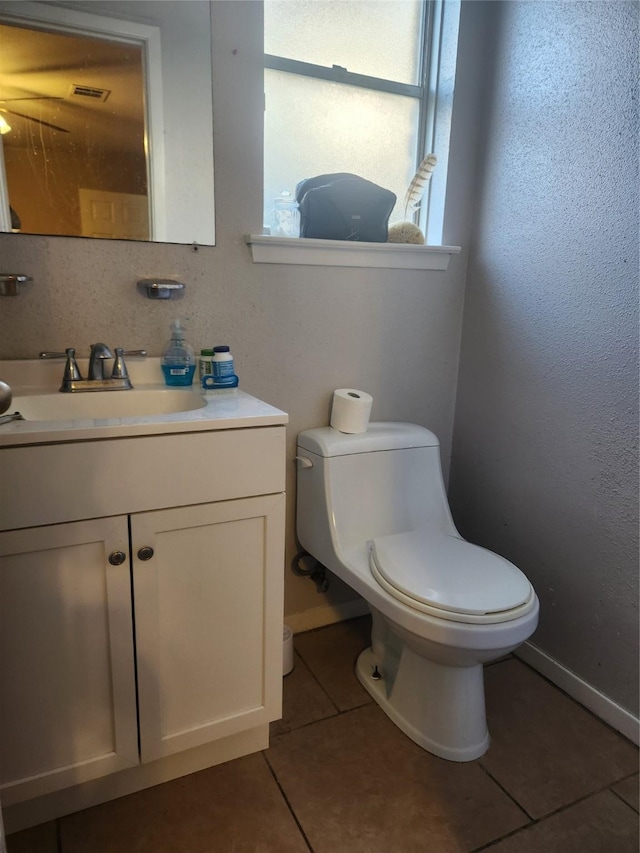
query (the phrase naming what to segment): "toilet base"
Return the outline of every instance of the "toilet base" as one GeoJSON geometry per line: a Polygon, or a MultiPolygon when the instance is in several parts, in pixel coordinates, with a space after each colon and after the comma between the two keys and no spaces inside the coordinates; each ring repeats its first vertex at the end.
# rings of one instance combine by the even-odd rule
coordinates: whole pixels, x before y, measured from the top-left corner
{"type": "Polygon", "coordinates": [[[404,645],[398,662],[387,667],[368,647],[359,656],[355,667],[358,680],[391,720],[410,738],[421,747],[439,757],[456,762],[472,761],[485,753],[489,745],[489,735],[486,724],[484,693],[483,668],[481,664],[469,667],[444,666],[426,659],[404,645]],[[371,677],[376,668],[380,678],[371,677]]]}

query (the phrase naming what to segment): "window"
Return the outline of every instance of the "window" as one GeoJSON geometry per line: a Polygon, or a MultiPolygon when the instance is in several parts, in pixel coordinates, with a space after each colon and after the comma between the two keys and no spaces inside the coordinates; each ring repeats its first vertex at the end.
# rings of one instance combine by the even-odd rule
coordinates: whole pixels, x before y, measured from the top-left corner
{"type": "Polygon", "coordinates": [[[405,215],[404,196],[418,164],[431,150],[438,155],[438,164],[421,207],[418,223],[432,245],[442,243],[442,222],[460,2],[452,0],[265,0],[265,157],[264,224],[270,226],[275,197],[286,191],[293,195],[298,181],[325,173],[353,172],[394,192],[399,197],[389,222],[412,218],[412,214],[405,215]]]}

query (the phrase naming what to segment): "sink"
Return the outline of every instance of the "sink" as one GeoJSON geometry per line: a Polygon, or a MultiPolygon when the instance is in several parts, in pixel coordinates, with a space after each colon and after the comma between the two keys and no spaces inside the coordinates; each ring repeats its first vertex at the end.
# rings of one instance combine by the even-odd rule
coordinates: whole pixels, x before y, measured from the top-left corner
{"type": "Polygon", "coordinates": [[[14,396],[10,411],[19,411],[27,421],[66,421],[75,420],[144,417],[192,411],[202,408],[207,404],[201,395],[190,389],[165,388],[141,389],[137,388],[125,391],[101,391],[81,393],[48,393],[19,396],[14,396]]]}
{"type": "MultiPolygon", "coordinates": [[[[52,360],[41,359],[21,360],[0,360],[0,376],[13,390],[13,401],[5,415],[19,411],[25,420],[8,420],[0,425],[0,456],[5,456],[3,449],[52,444],[68,444],[96,440],[194,434],[194,444],[201,440],[204,433],[223,430],[241,430],[247,428],[286,424],[286,414],[259,400],[239,388],[205,393],[195,384],[190,387],[171,387],[165,385],[159,357],[149,357],[139,361],[134,358],[128,366],[133,388],[129,390],[100,390],[65,393],[59,391],[62,365],[52,360]]],[[[79,366],[82,375],[87,375],[87,359],[80,359],[79,366]]],[[[5,474],[0,473],[0,483],[5,474]]]]}

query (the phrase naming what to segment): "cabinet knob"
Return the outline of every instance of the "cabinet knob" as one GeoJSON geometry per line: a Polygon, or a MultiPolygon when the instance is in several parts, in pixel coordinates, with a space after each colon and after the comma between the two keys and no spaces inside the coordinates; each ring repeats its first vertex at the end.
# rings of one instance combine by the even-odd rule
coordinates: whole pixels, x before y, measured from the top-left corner
{"type": "Polygon", "coordinates": [[[148,546],[146,546],[139,549],[137,555],[140,560],[146,561],[152,558],[154,554],[154,549],[148,546]]]}
{"type": "Polygon", "coordinates": [[[111,553],[108,558],[111,565],[118,566],[123,564],[126,560],[126,555],[124,552],[115,550],[111,553]]]}

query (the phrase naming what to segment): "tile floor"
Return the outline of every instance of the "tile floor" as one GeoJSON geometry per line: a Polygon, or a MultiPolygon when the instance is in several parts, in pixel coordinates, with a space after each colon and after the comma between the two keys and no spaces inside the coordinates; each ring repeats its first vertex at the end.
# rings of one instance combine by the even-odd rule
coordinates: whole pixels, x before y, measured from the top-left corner
{"type": "Polygon", "coordinates": [[[9,836],[7,853],[315,853],[468,853],[487,850],[500,853],[638,853],[638,754],[637,749],[520,661],[509,657],[486,669],[487,710],[493,742],[487,754],[473,763],[454,764],[429,755],[404,736],[369,698],[352,673],[357,653],[368,644],[368,618],[362,618],[295,636],[295,669],[284,681],[284,718],[272,726],[271,749],[9,836]]]}

